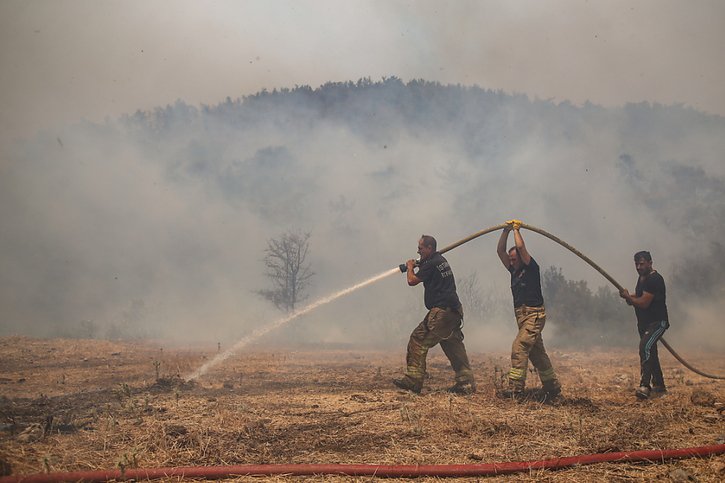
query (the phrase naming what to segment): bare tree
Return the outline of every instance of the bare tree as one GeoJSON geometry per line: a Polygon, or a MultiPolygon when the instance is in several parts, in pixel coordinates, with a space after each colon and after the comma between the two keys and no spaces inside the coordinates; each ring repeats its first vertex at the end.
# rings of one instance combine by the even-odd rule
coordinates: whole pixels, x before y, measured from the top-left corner
{"type": "Polygon", "coordinates": [[[464,309],[464,313],[468,318],[473,319],[481,320],[486,310],[486,302],[481,298],[482,292],[480,288],[477,272],[473,272],[469,276],[461,277],[457,282],[457,291],[464,309]]]}
{"type": "Polygon", "coordinates": [[[310,279],[314,274],[306,260],[308,254],[310,233],[301,233],[287,232],[278,238],[268,240],[268,246],[265,252],[264,262],[267,269],[266,274],[272,284],[272,288],[257,291],[258,294],[270,301],[278,308],[289,312],[294,310],[298,302],[304,300],[305,296],[304,291],[308,287],[310,279]]]}
{"type": "Polygon", "coordinates": [[[474,271],[468,275],[456,280],[457,292],[463,306],[464,314],[467,320],[481,322],[508,315],[509,306],[506,297],[502,298],[500,293],[494,282],[485,288],[481,288],[477,272],[474,271]]]}

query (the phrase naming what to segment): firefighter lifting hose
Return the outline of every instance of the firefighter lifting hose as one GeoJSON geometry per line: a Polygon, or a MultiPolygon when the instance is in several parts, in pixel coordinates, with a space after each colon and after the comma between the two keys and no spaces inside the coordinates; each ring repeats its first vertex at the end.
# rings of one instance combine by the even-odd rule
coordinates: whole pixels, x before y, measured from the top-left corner
{"type": "MultiPolygon", "coordinates": [[[[518,221],[520,228],[535,232],[555,242],[573,253],[583,260],[587,263],[604,277],[621,293],[627,290],[596,263],[577,249],[568,243],[552,234],[542,229],[526,223],[518,221]]],[[[502,230],[510,226],[510,223],[504,223],[483,229],[468,236],[439,250],[442,254],[479,237],[492,232],[502,230]]],[[[690,370],[706,378],[724,380],[725,376],[706,373],[692,365],[676,352],[664,338],[660,337],[659,340],[670,353],[683,365],[690,370]]],[[[406,266],[402,263],[399,267],[402,273],[406,271],[406,266]]]]}

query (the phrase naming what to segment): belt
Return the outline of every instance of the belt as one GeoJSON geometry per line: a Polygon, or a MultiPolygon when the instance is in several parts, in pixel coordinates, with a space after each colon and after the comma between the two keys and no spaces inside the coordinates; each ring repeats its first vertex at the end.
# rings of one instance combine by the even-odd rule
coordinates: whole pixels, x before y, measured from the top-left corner
{"type": "Polygon", "coordinates": [[[437,306],[433,308],[435,308],[446,311],[454,311],[458,312],[459,311],[458,307],[439,307],[437,306]]]}
{"type": "Polygon", "coordinates": [[[528,313],[543,312],[545,311],[545,307],[543,305],[535,307],[528,306],[524,305],[520,305],[522,306],[515,307],[515,311],[518,312],[528,313]]]}

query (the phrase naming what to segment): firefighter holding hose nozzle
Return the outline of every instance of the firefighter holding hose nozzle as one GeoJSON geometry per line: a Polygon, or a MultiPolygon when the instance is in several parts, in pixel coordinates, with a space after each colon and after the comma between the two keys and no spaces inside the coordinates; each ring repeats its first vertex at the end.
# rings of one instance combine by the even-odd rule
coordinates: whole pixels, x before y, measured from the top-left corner
{"type": "Polygon", "coordinates": [[[634,307],[637,320],[637,325],[640,338],[639,351],[641,367],[641,376],[640,385],[635,392],[636,397],[640,399],[647,399],[652,395],[660,395],[666,392],[663,375],[658,356],[657,343],[669,326],[668,313],[666,303],[666,289],[663,277],[652,267],[653,263],[650,252],[640,251],[634,255],[635,268],[639,275],[635,290],[635,295],[630,294],[627,289],[622,289],[619,294],[629,305],[634,307]]]}
{"type": "Polygon", "coordinates": [[[506,222],[497,246],[497,255],[511,275],[511,288],[517,323],[519,331],[512,345],[511,368],[508,374],[509,390],[502,392],[502,396],[518,398],[523,397],[529,359],[537,370],[543,387],[541,396],[547,399],[555,398],[561,391],[561,386],[544,346],[542,334],[546,319],[546,315],[541,287],[539,266],[529,253],[520,232],[522,221],[513,219],[506,222]],[[515,245],[507,251],[506,246],[510,231],[514,232],[515,245]]]}
{"type": "Polygon", "coordinates": [[[462,325],[463,321],[463,310],[457,294],[453,272],[447,260],[438,252],[436,239],[429,235],[422,235],[418,243],[419,261],[409,259],[404,267],[408,285],[413,286],[424,283],[424,302],[428,312],[423,320],[411,333],[407,349],[406,362],[407,366],[405,376],[392,380],[396,387],[418,394],[421,392],[426,371],[426,359],[428,350],[439,343],[455,372],[455,384],[447,390],[454,393],[465,394],[475,393],[476,389],[474,378],[463,341],[462,325]]]}

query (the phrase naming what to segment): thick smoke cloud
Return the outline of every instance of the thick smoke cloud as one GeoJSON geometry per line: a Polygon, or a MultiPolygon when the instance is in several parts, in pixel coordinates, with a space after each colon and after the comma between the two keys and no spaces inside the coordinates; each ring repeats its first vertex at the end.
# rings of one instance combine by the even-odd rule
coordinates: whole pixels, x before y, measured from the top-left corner
{"type": "MultiPolygon", "coordinates": [[[[254,293],[267,285],[262,259],[267,240],[289,230],[309,231],[314,281],[310,301],[382,272],[413,256],[420,233],[433,234],[442,247],[478,230],[516,217],[552,232],[588,254],[625,286],[634,286],[633,252],[649,248],[667,281],[694,276],[685,261],[712,253],[712,241],[722,240],[723,231],[725,120],[681,107],[644,104],[615,108],[538,101],[475,88],[449,87],[419,82],[404,84],[395,78],[268,93],[197,108],[181,103],[100,123],[84,123],[1,148],[4,162],[0,179],[0,214],[4,227],[0,241],[0,304],[4,307],[2,331],[7,334],[159,337],[210,342],[233,340],[281,315],[254,293]]],[[[271,337],[313,343],[400,343],[423,314],[421,286],[411,290],[400,277],[391,277],[294,321],[271,337]]],[[[508,347],[512,322],[506,274],[495,255],[496,233],[450,251],[448,256],[459,281],[476,274],[479,292],[489,305],[484,319],[467,316],[467,343],[474,349],[508,347]]],[[[529,249],[543,267],[560,266],[569,278],[587,280],[592,288],[607,284],[583,262],[546,239],[526,233],[529,249]]],[[[673,282],[669,295],[672,301],[689,299],[676,313],[673,333],[712,310],[705,292],[698,299],[673,282]]],[[[709,295],[722,293],[723,277],[712,277],[709,295]]],[[[548,337],[556,339],[556,321],[552,321],[548,337]]]]}

